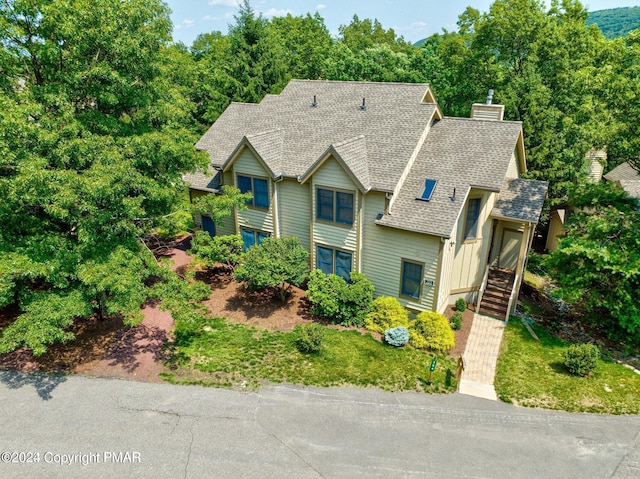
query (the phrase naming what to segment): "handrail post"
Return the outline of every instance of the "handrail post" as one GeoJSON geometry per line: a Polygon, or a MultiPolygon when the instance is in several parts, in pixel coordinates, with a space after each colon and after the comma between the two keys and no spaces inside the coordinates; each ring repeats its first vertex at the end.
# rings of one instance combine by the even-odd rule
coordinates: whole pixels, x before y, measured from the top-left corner
{"type": "Polygon", "coordinates": [[[490,266],[488,263],[487,265],[483,279],[479,293],[476,308],[476,312],[479,312],[480,306],[485,289],[488,281],[488,277],[490,266]]]}

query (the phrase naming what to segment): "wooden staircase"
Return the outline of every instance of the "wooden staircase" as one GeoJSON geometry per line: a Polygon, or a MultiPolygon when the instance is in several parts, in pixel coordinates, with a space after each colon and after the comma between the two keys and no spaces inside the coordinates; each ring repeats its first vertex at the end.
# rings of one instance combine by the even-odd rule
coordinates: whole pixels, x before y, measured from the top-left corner
{"type": "Polygon", "coordinates": [[[495,267],[490,267],[488,277],[487,284],[481,299],[481,303],[478,309],[480,313],[489,316],[502,320],[506,320],[510,296],[513,288],[515,277],[515,272],[508,270],[495,267]]]}

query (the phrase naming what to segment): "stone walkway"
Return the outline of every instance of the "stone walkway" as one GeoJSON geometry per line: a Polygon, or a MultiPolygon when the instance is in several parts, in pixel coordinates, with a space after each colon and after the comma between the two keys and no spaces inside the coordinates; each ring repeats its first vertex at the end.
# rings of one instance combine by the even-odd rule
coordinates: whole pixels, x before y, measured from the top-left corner
{"type": "Polygon", "coordinates": [[[473,323],[464,354],[465,368],[462,375],[459,387],[459,393],[497,401],[497,397],[494,387],[495,371],[503,333],[506,323],[502,321],[474,313],[473,323]]]}

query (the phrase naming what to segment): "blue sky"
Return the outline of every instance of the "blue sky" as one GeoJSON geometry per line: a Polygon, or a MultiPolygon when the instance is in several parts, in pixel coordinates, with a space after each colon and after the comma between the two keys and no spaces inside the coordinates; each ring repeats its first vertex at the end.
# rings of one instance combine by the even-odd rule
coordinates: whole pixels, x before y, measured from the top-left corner
{"type": "MultiPolygon", "coordinates": [[[[396,33],[412,43],[442,30],[455,30],[458,16],[469,5],[483,12],[488,10],[493,0],[353,0],[349,1],[341,0],[251,0],[251,6],[265,17],[284,16],[289,13],[295,16],[318,12],[322,15],[329,30],[335,37],[339,26],[350,22],[355,13],[360,19],[377,18],[386,29],[393,28],[396,33]]],[[[226,33],[228,25],[234,22],[233,16],[237,11],[238,0],[165,0],[173,11],[172,18],[174,25],[174,41],[181,41],[189,47],[198,34],[211,32],[217,30],[226,33]]],[[[640,6],[640,0],[585,0],[581,2],[591,11],[626,6],[640,6]]]]}

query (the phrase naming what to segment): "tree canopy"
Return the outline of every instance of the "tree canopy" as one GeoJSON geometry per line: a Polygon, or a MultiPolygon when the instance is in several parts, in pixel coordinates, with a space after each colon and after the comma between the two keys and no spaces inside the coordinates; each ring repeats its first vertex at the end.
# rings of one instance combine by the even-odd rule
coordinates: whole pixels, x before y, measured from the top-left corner
{"type": "MultiPolygon", "coordinates": [[[[51,342],[69,339],[72,322],[84,316],[121,314],[130,325],[140,320],[140,305],[148,296],[182,288],[164,269],[160,275],[155,259],[140,241],[179,210],[184,193],[182,173],[208,167],[206,155],[197,153],[192,145],[232,101],[259,102],[265,95],[279,93],[290,78],[417,82],[429,82],[445,115],[468,116],[472,103],[485,101],[488,88],[495,91],[494,101],[505,105],[505,119],[523,122],[529,177],[550,181],[550,206],[569,202],[572,185],[586,174],[585,154],[591,147],[607,147],[607,171],[626,160],[640,169],[640,31],[610,41],[596,27],[587,25],[588,12],[578,0],[553,0],[550,5],[540,0],[496,0],[485,14],[469,7],[460,14],[456,31],[434,34],[420,47],[412,46],[376,20],[355,17],[332,39],[320,14],[266,18],[256,13],[248,0],[242,2],[227,34],[212,32],[200,35],[191,47],[172,43],[168,6],[159,0],[8,0],[0,3],[0,197],[0,307],[16,303],[22,315],[1,332],[0,352],[24,345],[39,353],[51,342]],[[151,291],[149,281],[161,277],[161,288],[151,291]]],[[[236,192],[208,198],[197,204],[217,221],[243,202],[236,192]]],[[[602,212],[586,218],[586,230],[572,230],[575,238],[596,238],[600,222],[619,229],[628,224],[602,212]]],[[[620,291],[634,285],[614,274],[620,291]]],[[[639,249],[630,237],[625,247],[639,249]]]]}

